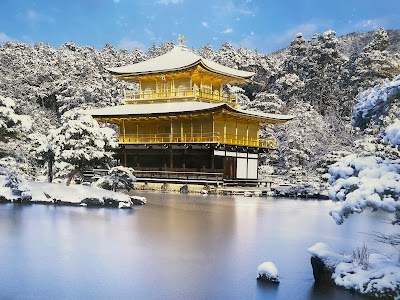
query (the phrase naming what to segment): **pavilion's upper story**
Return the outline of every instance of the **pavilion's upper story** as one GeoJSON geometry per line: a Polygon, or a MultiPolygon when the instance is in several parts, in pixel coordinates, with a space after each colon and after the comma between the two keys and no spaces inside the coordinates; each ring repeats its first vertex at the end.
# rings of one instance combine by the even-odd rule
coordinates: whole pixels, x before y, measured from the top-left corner
{"type": "Polygon", "coordinates": [[[170,52],[155,58],[135,64],[106,69],[117,78],[126,81],[139,83],[139,91],[124,91],[124,100],[125,104],[149,103],[170,102],[195,101],[214,103],[226,103],[236,108],[236,95],[226,93],[222,90],[224,85],[244,82],[250,79],[255,73],[227,67],[203,58],[188,50],[186,46],[182,45],[177,45],[170,52]]]}

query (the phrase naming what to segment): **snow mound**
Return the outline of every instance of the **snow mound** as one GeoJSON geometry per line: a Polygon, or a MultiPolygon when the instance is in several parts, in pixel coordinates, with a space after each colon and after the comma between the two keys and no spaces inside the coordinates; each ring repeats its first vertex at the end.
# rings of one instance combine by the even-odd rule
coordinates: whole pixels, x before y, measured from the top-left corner
{"type": "Polygon", "coordinates": [[[340,263],[344,261],[349,262],[351,261],[351,258],[348,256],[341,255],[334,252],[332,248],[328,245],[324,243],[318,242],[320,243],[317,243],[313,246],[307,249],[312,256],[320,258],[329,269],[334,270],[336,266],[340,263]]]}
{"type": "Polygon", "coordinates": [[[308,250],[313,257],[317,257],[322,260],[327,268],[332,272],[331,280],[337,285],[346,289],[355,290],[362,294],[374,297],[389,299],[393,299],[400,296],[400,266],[399,262],[393,260],[381,254],[373,253],[369,254],[368,264],[367,268],[355,260],[349,255],[343,255],[335,253],[330,246],[324,243],[317,243],[308,250]]]}
{"type": "MultiPolygon", "coordinates": [[[[105,190],[100,188],[80,185],[76,185],[66,186],[62,184],[55,183],[29,182],[29,194],[31,198],[30,203],[46,203],[67,204],[82,205],[86,206],[90,205],[101,206],[113,206],[123,208],[129,208],[136,204],[146,204],[147,201],[145,197],[131,196],[122,193],[105,190]]],[[[13,202],[21,198],[21,195],[17,195],[11,188],[5,186],[6,176],[0,174],[0,200],[13,202]]]]}
{"type": "Polygon", "coordinates": [[[400,160],[384,159],[376,156],[358,157],[355,155],[349,155],[339,162],[330,167],[329,172],[331,175],[330,183],[333,185],[329,191],[329,195],[333,201],[341,201],[340,205],[331,211],[330,213],[337,223],[341,224],[346,217],[352,213],[361,213],[365,208],[370,207],[374,209],[381,209],[389,213],[393,213],[400,208],[400,203],[399,199],[400,191],[400,160]]]}
{"type": "Polygon", "coordinates": [[[347,289],[353,289],[363,294],[367,294],[376,297],[391,299],[392,297],[395,298],[400,296],[400,265],[397,263],[380,254],[374,253],[370,255],[369,262],[370,268],[367,270],[363,270],[361,266],[346,262],[342,262],[338,264],[332,277],[336,285],[341,286],[347,289]]]}
{"type": "Polygon", "coordinates": [[[265,262],[260,265],[259,265],[257,269],[257,273],[258,279],[279,283],[279,281],[280,283],[278,270],[274,263],[270,262],[265,262]]]}

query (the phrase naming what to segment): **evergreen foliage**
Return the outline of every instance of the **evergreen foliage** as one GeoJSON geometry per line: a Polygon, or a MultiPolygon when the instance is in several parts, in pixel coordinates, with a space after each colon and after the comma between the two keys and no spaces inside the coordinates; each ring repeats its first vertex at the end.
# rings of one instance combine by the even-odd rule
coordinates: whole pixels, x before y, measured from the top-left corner
{"type": "MultiPolygon", "coordinates": [[[[380,29],[374,33],[359,33],[338,38],[333,30],[317,34],[307,41],[300,32],[296,35],[288,48],[268,55],[244,48],[236,48],[227,42],[216,51],[209,45],[193,51],[206,58],[230,67],[255,72],[253,81],[234,87],[227,87],[226,91],[239,91],[239,104],[243,107],[267,112],[292,113],[298,117],[287,125],[267,127],[261,131],[264,137],[278,137],[278,151],[269,154],[276,173],[285,174],[292,168],[301,167],[307,174],[314,174],[319,167],[326,166],[326,157],[338,151],[348,151],[355,140],[364,137],[366,141],[374,136],[374,127],[359,133],[350,127],[350,123],[353,107],[360,92],[400,73],[400,57],[397,51],[400,47],[392,41],[398,41],[399,31],[387,31],[380,29]],[[291,158],[285,157],[292,150],[291,158]],[[305,130],[308,125],[314,130],[305,130]]],[[[32,122],[31,132],[39,135],[35,138],[19,138],[13,143],[1,143],[2,151],[16,157],[19,161],[34,167],[25,168],[31,177],[41,172],[35,156],[42,157],[41,164],[48,159],[46,150],[41,154],[32,150],[40,135],[47,136],[50,130],[62,126],[64,113],[76,108],[82,109],[117,105],[121,103],[124,89],[137,90],[137,85],[114,79],[105,68],[136,63],[165,53],[173,47],[173,41],[159,46],[154,45],[145,53],[139,49],[131,51],[117,50],[110,44],[99,50],[67,43],[57,49],[45,44],[28,45],[20,42],[8,42],[0,45],[0,95],[14,99],[13,111],[18,115],[30,115],[32,122]]],[[[2,132],[1,138],[7,136],[2,132]]]]}

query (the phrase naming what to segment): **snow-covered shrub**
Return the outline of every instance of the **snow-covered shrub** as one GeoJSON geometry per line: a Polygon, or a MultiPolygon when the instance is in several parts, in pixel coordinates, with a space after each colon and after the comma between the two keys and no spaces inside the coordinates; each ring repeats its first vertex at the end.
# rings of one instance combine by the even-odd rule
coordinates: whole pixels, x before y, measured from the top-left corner
{"type": "Polygon", "coordinates": [[[341,201],[341,205],[329,212],[338,224],[341,224],[347,216],[355,212],[360,213],[368,207],[375,209],[381,209],[390,213],[394,213],[400,209],[400,160],[395,161],[374,156],[364,157],[357,157],[357,155],[349,155],[341,161],[331,166],[329,170],[331,177],[329,182],[332,186],[329,192],[329,196],[336,201],[341,201]]]}
{"type": "MultiPolygon", "coordinates": [[[[399,267],[396,262],[384,255],[375,253],[371,253],[365,245],[355,250],[352,255],[343,255],[336,253],[329,245],[322,243],[318,243],[308,249],[313,258],[320,258],[329,274],[327,279],[332,281],[337,285],[375,298],[390,299],[397,299],[400,294],[400,276],[399,267]]],[[[315,272],[313,277],[317,280],[315,272]]],[[[320,267],[316,267],[318,273],[320,267]]],[[[318,276],[323,276],[323,274],[318,274],[318,276]]]]}
{"type": "Polygon", "coordinates": [[[385,147],[385,142],[393,146],[399,146],[399,122],[396,116],[400,115],[400,110],[396,104],[400,98],[400,76],[396,76],[392,81],[385,80],[382,84],[360,94],[358,102],[355,107],[353,114],[353,125],[365,129],[366,124],[374,123],[383,125],[380,135],[376,138],[383,147],[372,147],[376,154],[364,155],[369,152],[364,149],[358,154],[349,155],[339,162],[331,166],[329,170],[331,177],[329,182],[333,186],[328,193],[333,200],[341,201],[341,205],[329,213],[340,224],[349,215],[355,212],[360,213],[368,207],[375,209],[381,209],[395,215],[394,223],[398,223],[400,215],[400,153],[397,149],[389,153],[385,147]]]}
{"type": "Polygon", "coordinates": [[[15,102],[11,98],[0,96],[0,140],[4,140],[8,137],[16,136],[20,131],[26,131],[30,129],[32,124],[29,116],[16,114],[14,110],[15,106],[15,102]]]}
{"type": "Polygon", "coordinates": [[[5,179],[3,185],[11,189],[12,195],[16,196],[22,200],[23,201],[29,201],[32,199],[31,188],[30,184],[25,180],[20,177],[16,174],[12,172],[7,172],[6,178],[5,179]]]}
{"type": "Polygon", "coordinates": [[[57,165],[68,173],[67,186],[71,182],[72,178],[79,172],[87,168],[104,163],[111,159],[113,154],[110,150],[117,147],[115,131],[107,127],[102,127],[89,115],[84,112],[78,111],[71,111],[63,115],[62,120],[62,124],[59,128],[50,131],[48,138],[48,144],[54,155],[54,159],[57,165]]]}
{"type": "Polygon", "coordinates": [[[268,113],[281,113],[284,105],[283,101],[275,94],[273,94],[265,92],[259,92],[255,97],[253,101],[249,102],[245,109],[254,111],[258,111],[268,113]]]}
{"type": "Polygon", "coordinates": [[[400,75],[391,80],[387,79],[380,84],[359,94],[359,100],[354,107],[352,125],[364,129],[365,129],[371,121],[372,121],[378,124],[382,124],[383,120],[382,116],[386,115],[389,111],[392,105],[399,101],[400,91],[400,75]]]}
{"type": "Polygon", "coordinates": [[[356,266],[361,266],[363,270],[368,270],[368,269],[370,266],[370,261],[369,263],[370,255],[370,251],[366,245],[367,244],[364,244],[360,247],[359,247],[352,252],[352,254],[353,264],[356,266]]]}
{"type": "Polygon", "coordinates": [[[134,183],[136,181],[136,177],[133,174],[133,169],[128,167],[118,166],[110,169],[107,175],[100,178],[92,185],[103,188],[108,190],[117,191],[117,189],[125,189],[128,191],[135,188],[134,183]]]}

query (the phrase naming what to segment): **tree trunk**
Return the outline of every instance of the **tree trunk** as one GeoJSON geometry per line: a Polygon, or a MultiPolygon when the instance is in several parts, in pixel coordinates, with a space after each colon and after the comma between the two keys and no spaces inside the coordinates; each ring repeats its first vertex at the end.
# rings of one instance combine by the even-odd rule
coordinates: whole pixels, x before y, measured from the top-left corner
{"type": "Polygon", "coordinates": [[[71,182],[74,177],[78,172],[78,169],[73,169],[75,170],[72,170],[68,176],[66,184],[66,186],[69,186],[71,182]]]}
{"type": "Polygon", "coordinates": [[[53,177],[53,168],[54,158],[54,154],[53,154],[49,156],[48,165],[48,177],[47,181],[50,183],[52,183],[53,177]]]}

